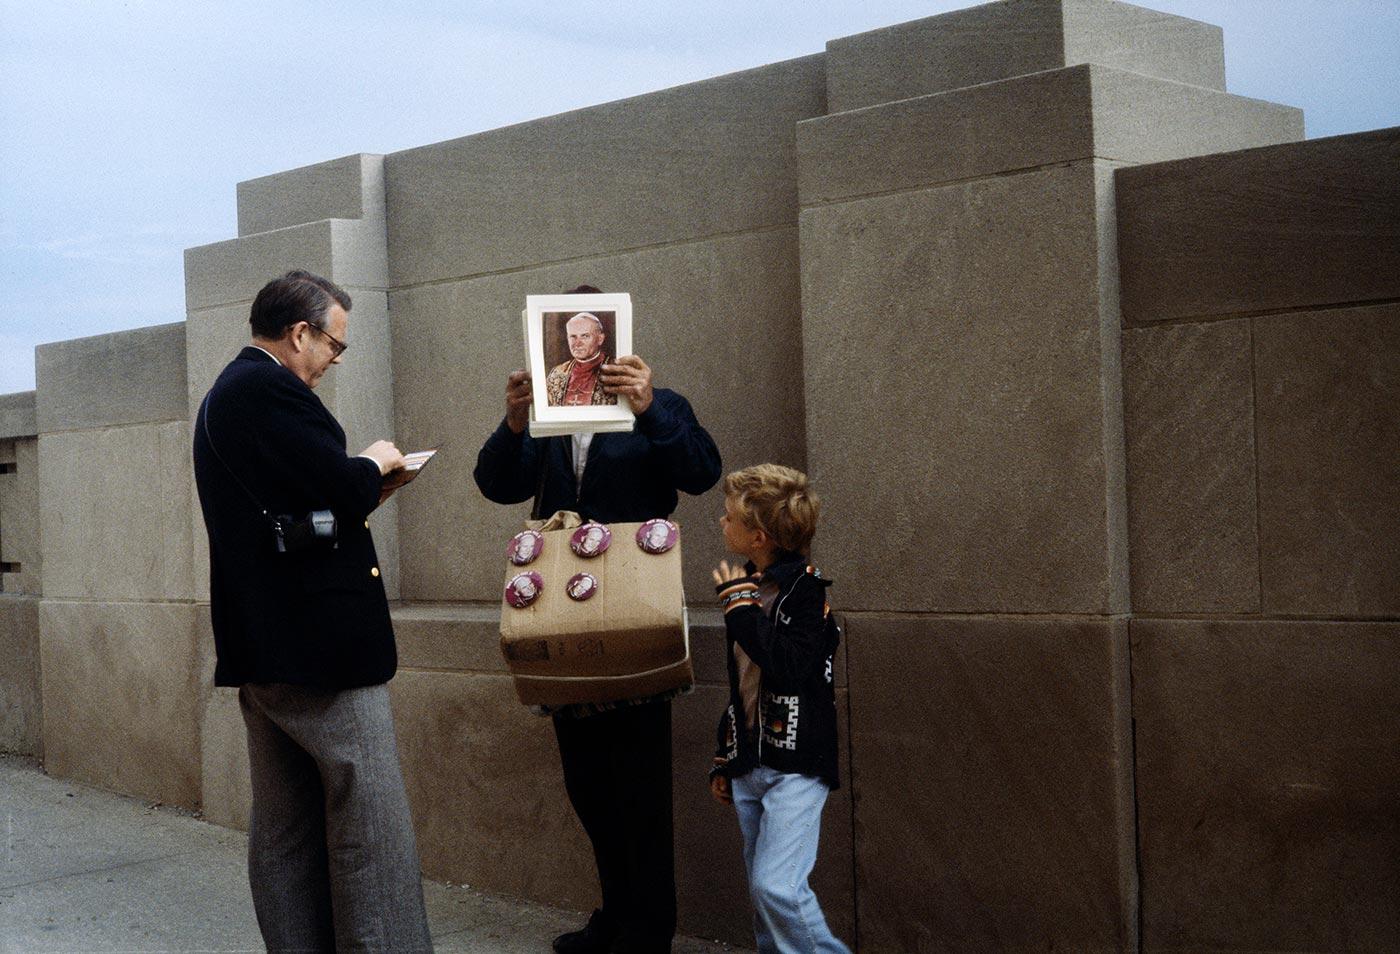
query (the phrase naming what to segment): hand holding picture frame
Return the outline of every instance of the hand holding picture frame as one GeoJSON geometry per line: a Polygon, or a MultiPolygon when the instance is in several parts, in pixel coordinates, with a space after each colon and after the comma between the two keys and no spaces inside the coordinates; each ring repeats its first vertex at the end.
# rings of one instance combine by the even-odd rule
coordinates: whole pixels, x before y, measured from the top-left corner
{"type": "Polygon", "coordinates": [[[528,295],[523,318],[527,363],[532,383],[532,402],[529,424],[530,436],[540,437],[580,432],[631,431],[635,417],[628,401],[603,391],[600,367],[632,352],[632,316],[630,294],[620,294],[528,295]]]}

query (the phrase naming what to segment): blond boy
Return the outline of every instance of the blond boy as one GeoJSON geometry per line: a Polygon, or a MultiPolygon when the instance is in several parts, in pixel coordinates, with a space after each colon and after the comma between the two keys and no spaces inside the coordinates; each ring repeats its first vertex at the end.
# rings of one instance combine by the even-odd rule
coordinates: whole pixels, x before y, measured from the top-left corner
{"type": "Polygon", "coordinates": [[[816,860],[821,812],[829,791],[838,786],[837,733],[832,664],[840,636],[825,595],[829,583],[809,562],[810,545],[816,530],[820,506],[803,473],[777,464],[763,464],[731,473],[724,479],[725,511],[720,524],[728,550],[746,560],[742,567],[722,561],[713,574],[726,619],[730,701],[721,718],[711,786],[715,799],[735,807],[744,842],[744,856],[755,913],[754,926],[758,954],[850,954],[831,932],[807,879],[816,860]]]}

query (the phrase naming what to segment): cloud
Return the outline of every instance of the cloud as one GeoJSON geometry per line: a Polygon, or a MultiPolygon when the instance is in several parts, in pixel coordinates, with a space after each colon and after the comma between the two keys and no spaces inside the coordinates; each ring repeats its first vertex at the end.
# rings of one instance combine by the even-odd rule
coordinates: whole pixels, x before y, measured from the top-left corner
{"type": "Polygon", "coordinates": [[[72,261],[85,261],[124,266],[144,265],[169,258],[170,246],[165,243],[143,243],[135,240],[133,235],[89,233],[81,235],[44,240],[27,245],[16,243],[6,247],[17,251],[36,251],[72,261]]]}

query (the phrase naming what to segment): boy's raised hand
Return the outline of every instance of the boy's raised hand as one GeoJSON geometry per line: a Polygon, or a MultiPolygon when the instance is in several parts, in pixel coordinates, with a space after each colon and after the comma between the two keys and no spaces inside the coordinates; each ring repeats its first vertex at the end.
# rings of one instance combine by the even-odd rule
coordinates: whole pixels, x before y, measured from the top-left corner
{"type": "Polygon", "coordinates": [[[748,575],[742,565],[730,566],[726,560],[721,560],[718,566],[712,572],[712,576],[717,586],[734,580],[741,579],[748,575]]]}
{"type": "Polygon", "coordinates": [[[710,787],[712,795],[718,803],[732,805],[733,799],[730,787],[730,780],[725,776],[717,774],[710,778],[710,787]]]}

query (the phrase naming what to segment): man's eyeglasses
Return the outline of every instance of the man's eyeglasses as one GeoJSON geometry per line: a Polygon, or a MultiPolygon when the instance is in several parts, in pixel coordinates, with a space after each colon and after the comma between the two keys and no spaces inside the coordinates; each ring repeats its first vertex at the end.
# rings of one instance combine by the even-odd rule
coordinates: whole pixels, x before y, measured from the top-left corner
{"type": "Polygon", "coordinates": [[[348,350],[349,345],[341,341],[323,329],[318,327],[314,324],[308,323],[309,327],[323,335],[330,341],[333,349],[333,359],[338,357],[348,350]]]}

